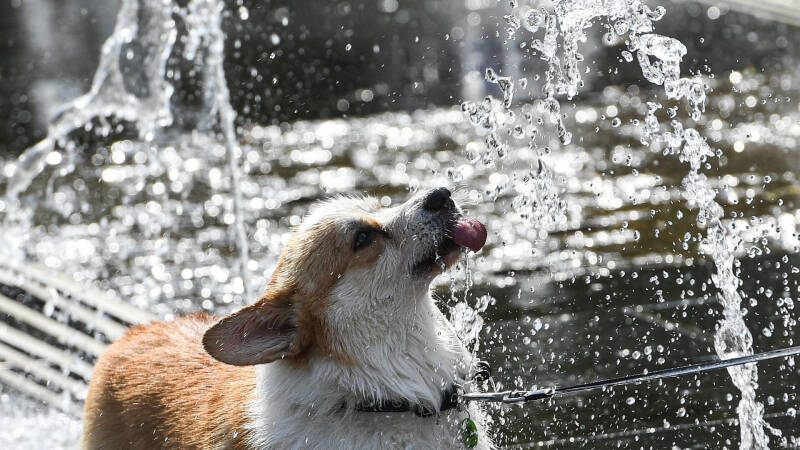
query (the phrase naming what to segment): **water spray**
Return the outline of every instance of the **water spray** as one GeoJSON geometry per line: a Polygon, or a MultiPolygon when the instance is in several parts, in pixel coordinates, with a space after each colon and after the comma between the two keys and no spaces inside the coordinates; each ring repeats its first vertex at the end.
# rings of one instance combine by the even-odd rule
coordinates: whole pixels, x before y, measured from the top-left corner
{"type": "MultiPolygon", "coordinates": [[[[587,30],[599,23],[626,43],[621,55],[628,62],[637,61],[646,80],[663,88],[668,101],[685,101],[691,119],[697,123],[705,110],[707,87],[700,76],[682,77],[680,65],[688,49],[678,40],[655,33],[655,24],[667,13],[663,5],[652,8],[641,0],[555,0],[551,4],[522,9],[516,0],[511,0],[512,14],[505,16],[507,37],[511,40],[520,29],[526,29],[534,38],[529,45],[547,65],[542,92],[544,97],[537,100],[539,109],[548,116],[562,145],[571,145],[572,137],[565,124],[559,98],[574,99],[584,85],[578,62],[585,60],[579,49],[587,39],[587,30]]],[[[752,336],[745,322],[735,253],[739,244],[738,236],[723,222],[724,208],[715,200],[716,192],[702,170],[716,153],[697,130],[672,117],[668,127],[659,123],[657,112],[664,107],[659,102],[648,102],[648,109],[640,129],[642,146],[660,146],[664,153],[674,155],[689,166],[689,173],[682,179],[683,193],[691,208],[698,211],[697,224],[706,231],[699,250],[713,261],[716,271],[710,278],[718,289],[724,315],[715,333],[715,348],[719,356],[752,353],[752,336]]],[[[484,152],[471,158],[488,166],[496,166],[509,153],[509,140],[502,137],[507,134],[517,139],[528,138],[530,147],[542,158],[546,152],[541,152],[536,141],[538,134],[526,130],[511,109],[515,85],[511,77],[500,77],[492,70],[486,70],[486,81],[499,85],[503,98],[502,103],[489,96],[481,102],[465,102],[461,108],[472,124],[486,133],[484,152]]],[[[729,373],[734,384],[742,393],[738,408],[742,448],[767,449],[769,441],[765,428],[777,436],[780,432],[769,425],[763,418],[763,405],[756,400],[757,374],[755,366],[732,364],[729,373]]],[[[529,205],[529,211],[522,218],[534,218],[543,211],[563,211],[552,177],[526,177],[520,187],[512,185],[520,200],[514,206],[517,211],[526,211],[520,206],[529,205]]],[[[531,226],[542,227],[535,219],[531,226]]],[[[551,217],[562,218],[551,213],[551,217]]]]}
{"type": "Polygon", "coordinates": [[[519,404],[537,400],[543,400],[558,396],[572,395],[591,390],[623,385],[637,384],[654,380],[702,373],[719,369],[736,367],[767,360],[792,357],[800,354],[800,345],[786,348],[733,358],[643,373],[564,387],[543,388],[523,391],[480,392],[461,394],[460,399],[467,401],[477,401],[508,404],[519,404]]]}

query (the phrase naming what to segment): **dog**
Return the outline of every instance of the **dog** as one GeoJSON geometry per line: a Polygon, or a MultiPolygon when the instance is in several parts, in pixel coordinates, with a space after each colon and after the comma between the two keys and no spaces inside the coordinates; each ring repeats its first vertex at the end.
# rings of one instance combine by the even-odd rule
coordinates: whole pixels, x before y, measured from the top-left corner
{"type": "Polygon", "coordinates": [[[89,449],[149,448],[246,449],[326,448],[464,448],[465,423],[469,422],[479,449],[492,448],[485,414],[476,406],[452,402],[453,392],[469,380],[475,362],[430,296],[430,281],[457,261],[464,248],[479,251],[486,241],[486,229],[478,221],[463,216],[447,189],[440,188],[417,195],[401,205],[385,209],[375,198],[340,197],[315,204],[288,240],[263,296],[257,302],[221,319],[205,314],[194,314],[171,321],[134,327],[110,345],[97,362],[85,405],[82,447],[89,449]]]}

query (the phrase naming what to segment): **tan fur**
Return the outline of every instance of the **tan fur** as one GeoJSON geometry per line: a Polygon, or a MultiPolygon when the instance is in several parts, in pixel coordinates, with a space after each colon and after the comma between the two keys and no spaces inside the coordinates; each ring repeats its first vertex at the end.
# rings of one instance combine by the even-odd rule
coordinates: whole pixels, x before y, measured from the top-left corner
{"type": "Polygon", "coordinates": [[[158,449],[209,449],[222,448],[245,449],[246,404],[255,396],[255,371],[253,367],[239,367],[224,364],[213,359],[202,349],[201,340],[204,331],[216,321],[212,316],[196,314],[167,323],[162,322],[133,328],[109,347],[97,363],[85,406],[84,420],[83,447],[93,449],[147,448],[158,449]]]}
{"type": "Polygon", "coordinates": [[[385,238],[377,236],[372,245],[356,253],[352,250],[352,235],[356,229],[353,225],[366,224],[379,230],[378,223],[367,215],[359,217],[350,217],[338,220],[330,219],[317,224],[308,230],[299,231],[295,233],[283,252],[278,266],[267,288],[267,293],[258,303],[275,301],[275,296],[271,293],[289,289],[298,319],[298,328],[304,332],[300,339],[300,345],[306,350],[298,356],[314,353],[331,356],[342,362],[347,362],[351,359],[334,345],[326,334],[326,328],[322,322],[329,292],[341,276],[348,270],[366,266],[375,262],[383,250],[385,238]],[[299,273],[305,276],[296,277],[299,273]],[[308,251],[309,247],[316,250],[308,251]]]}
{"type": "MultiPolygon", "coordinates": [[[[245,448],[247,404],[255,395],[254,366],[221,364],[204,350],[203,343],[210,352],[225,352],[225,348],[214,339],[203,340],[204,333],[213,325],[225,325],[225,319],[219,322],[207,315],[197,314],[166,323],[157,323],[133,328],[109,347],[97,363],[85,406],[83,446],[88,449],[149,448],[245,448]]],[[[294,333],[291,348],[283,353],[263,356],[266,363],[284,356],[297,364],[303,364],[311,354],[330,356],[343,364],[352,363],[352,359],[328,337],[323,321],[329,293],[342,274],[351,269],[372,264],[383,252],[385,236],[379,233],[369,247],[354,253],[352,236],[358,226],[378,227],[377,222],[366,215],[349,214],[343,217],[328,218],[294,234],[285,248],[265,293],[257,302],[235,314],[282,323],[294,333]]]]}
{"type": "Polygon", "coordinates": [[[351,359],[328,335],[324,323],[324,313],[330,291],[345,272],[374,263],[383,251],[385,237],[378,235],[369,247],[354,253],[352,246],[353,235],[359,227],[367,226],[380,230],[376,221],[367,215],[349,215],[344,217],[328,218],[304,230],[298,230],[289,241],[283,251],[277,267],[267,287],[266,292],[256,303],[247,308],[264,317],[268,311],[288,311],[298,331],[293,351],[286,355],[296,363],[302,364],[311,355],[329,356],[343,363],[350,363],[351,359]]]}

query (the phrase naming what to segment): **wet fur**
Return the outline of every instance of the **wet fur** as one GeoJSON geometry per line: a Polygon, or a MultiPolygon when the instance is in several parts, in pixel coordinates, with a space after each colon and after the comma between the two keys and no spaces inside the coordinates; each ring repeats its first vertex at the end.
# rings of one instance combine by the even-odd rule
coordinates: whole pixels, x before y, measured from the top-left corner
{"type": "Polygon", "coordinates": [[[248,448],[245,442],[248,433],[246,411],[242,406],[251,403],[255,394],[255,367],[240,367],[224,364],[211,358],[203,348],[200,339],[207,328],[214,324],[214,317],[202,314],[196,314],[169,322],[134,327],[109,347],[97,363],[85,406],[83,447],[98,449],[145,448],[183,449],[248,448]]]}
{"type": "MultiPolygon", "coordinates": [[[[86,404],[83,448],[394,448],[460,448],[458,426],[465,414],[452,409],[435,418],[420,418],[411,413],[375,413],[354,411],[354,405],[363,400],[404,398],[438,407],[443,387],[462,380],[469,370],[470,358],[429,295],[429,283],[441,269],[436,267],[421,275],[412,268],[444,238],[444,220],[421,210],[419,197],[395,208],[383,208],[372,198],[340,198],[316,205],[288,241],[262,299],[238,312],[221,319],[196,314],[171,322],[135,327],[109,347],[97,364],[86,404]],[[351,239],[361,226],[381,231],[367,248],[354,252],[351,239]]],[[[480,448],[491,448],[481,411],[471,407],[470,416],[480,425],[480,448]]]]}

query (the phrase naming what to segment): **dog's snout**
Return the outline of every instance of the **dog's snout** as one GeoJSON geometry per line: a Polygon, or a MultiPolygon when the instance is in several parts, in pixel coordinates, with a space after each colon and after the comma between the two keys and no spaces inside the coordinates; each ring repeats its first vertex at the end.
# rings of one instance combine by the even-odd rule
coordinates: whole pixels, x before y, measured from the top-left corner
{"type": "Polygon", "coordinates": [[[451,192],[446,188],[441,188],[435,189],[427,194],[423,202],[422,206],[426,211],[435,212],[445,209],[453,208],[454,204],[451,198],[451,192]]]}

